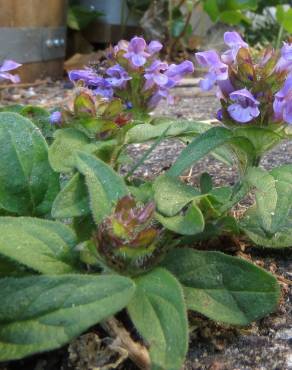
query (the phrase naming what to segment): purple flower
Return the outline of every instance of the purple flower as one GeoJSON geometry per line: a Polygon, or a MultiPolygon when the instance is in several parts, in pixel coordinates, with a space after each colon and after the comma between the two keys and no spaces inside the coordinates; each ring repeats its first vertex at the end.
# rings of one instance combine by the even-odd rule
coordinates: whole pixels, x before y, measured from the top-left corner
{"type": "Polygon", "coordinates": [[[275,71],[277,72],[288,71],[286,72],[291,72],[292,70],[292,43],[290,44],[284,42],[284,44],[282,48],[281,49],[281,56],[278,61],[275,67],[275,71]]]}
{"type": "Polygon", "coordinates": [[[152,55],[159,52],[162,49],[163,45],[158,41],[152,40],[154,41],[151,41],[147,47],[147,52],[151,55],[152,55]]]}
{"type": "Polygon", "coordinates": [[[0,67],[0,81],[6,79],[7,79],[14,83],[18,83],[20,80],[19,76],[17,75],[13,75],[9,73],[8,72],[20,67],[22,65],[11,60],[5,60],[0,67]]]}
{"type": "Polygon", "coordinates": [[[124,88],[128,80],[132,79],[131,78],[123,67],[118,64],[117,64],[113,66],[109,68],[108,68],[106,72],[108,76],[111,76],[108,78],[106,78],[106,80],[111,86],[120,88],[124,88]]]}
{"type": "Polygon", "coordinates": [[[166,74],[163,73],[168,69],[168,64],[165,62],[161,62],[160,60],[156,60],[150,65],[151,66],[147,68],[146,67],[144,76],[146,80],[144,87],[145,90],[150,89],[154,86],[157,85],[160,87],[162,87],[166,85],[168,81],[168,78],[166,74]]]}
{"type": "Polygon", "coordinates": [[[275,114],[275,118],[278,120],[282,120],[288,123],[288,124],[292,124],[292,76],[289,76],[286,80],[282,89],[275,94],[275,99],[273,105],[274,112],[275,114]]]}
{"type": "Polygon", "coordinates": [[[213,50],[209,50],[211,51],[199,52],[195,54],[197,62],[203,67],[209,70],[204,79],[200,81],[200,86],[203,90],[207,91],[211,89],[217,81],[226,80],[228,77],[228,66],[222,62],[217,52],[213,50]]]}
{"type": "Polygon", "coordinates": [[[92,90],[95,96],[96,95],[100,95],[105,98],[110,100],[113,96],[113,91],[111,83],[99,75],[93,70],[89,68],[82,70],[73,70],[69,72],[69,79],[73,82],[82,80],[84,82],[85,86],[92,90]]]}
{"type": "Polygon", "coordinates": [[[166,72],[166,74],[169,78],[175,82],[179,82],[186,74],[189,74],[194,72],[194,66],[192,62],[187,60],[177,65],[175,64],[171,64],[166,72]]]}
{"type": "Polygon", "coordinates": [[[90,68],[86,68],[82,70],[73,70],[68,73],[69,79],[73,82],[80,81],[80,80],[84,82],[86,86],[88,86],[95,85],[97,80],[102,77],[98,76],[96,72],[90,68]]]}
{"type": "Polygon", "coordinates": [[[114,92],[112,86],[107,80],[101,77],[98,78],[100,79],[95,81],[95,85],[92,85],[91,88],[94,95],[99,95],[109,100],[113,98],[114,92]]]}
{"type": "Polygon", "coordinates": [[[127,51],[124,55],[125,58],[129,59],[131,63],[134,68],[138,68],[142,66],[146,63],[147,59],[150,55],[150,54],[146,52],[147,45],[145,40],[143,38],[139,37],[135,36],[137,37],[132,38],[128,46],[128,50],[127,51]]]}
{"type": "Polygon", "coordinates": [[[217,80],[218,90],[216,95],[218,99],[221,99],[226,100],[227,96],[228,98],[230,94],[231,93],[235,90],[232,84],[231,83],[229,78],[225,80],[217,80]]]}
{"type": "Polygon", "coordinates": [[[128,41],[124,40],[120,40],[117,45],[114,46],[114,52],[116,55],[119,51],[123,50],[121,51],[128,51],[129,43],[128,41]]]}
{"type": "Polygon", "coordinates": [[[256,100],[250,92],[245,88],[244,89],[238,90],[233,92],[229,95],[231,100],[235,102],[230,105],[227,109],[230,116],[236,121],[242,123],[246,123],[250,121],[260,115],[260,111],[258,107],[260,103],[256,100]]]}
{"type": "Polygon", "coordinates": [[[167,99],[167,103],[169,104],[173,104],[173,100],[174,100],[172,95],[170,95],[169,90],[170,89],[164,88],[160,88],[153,94],[148,103],[148,107],[152,109],[155,108],[162,99],[167,99]]]}
{"type": "Polygon", "coordinates": [[[62,113],[60,111],[56,111],[52,113],[51,114],[49,120],[52,125],[60,125],[62,122],[62,113]]]}
{"type": "Polygon", "coordinates": [[[223,62],[227,64],[229,64],[233,62],[236,58],[238,52],[240,48],[248,48],[248,45],[241,37],[237,32],[225,32],[224,36],[224,40],[225,44],[231,49],[223,53],[221,57],[223,62]]]}

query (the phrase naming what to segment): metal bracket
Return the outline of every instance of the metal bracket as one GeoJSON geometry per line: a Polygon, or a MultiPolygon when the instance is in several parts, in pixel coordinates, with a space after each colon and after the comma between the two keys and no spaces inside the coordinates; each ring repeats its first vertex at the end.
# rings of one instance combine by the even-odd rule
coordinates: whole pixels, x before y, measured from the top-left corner
{"type": "Polygon", "coordinates": [[[0,60],[8,59],[12,59],[18,62],[24,63],[45,61],[62,58],[65,56],[65,49],[66,27],[58,27],[54,28],[50,27],[24,28],[16,28],[0,27],[0,60]]]}

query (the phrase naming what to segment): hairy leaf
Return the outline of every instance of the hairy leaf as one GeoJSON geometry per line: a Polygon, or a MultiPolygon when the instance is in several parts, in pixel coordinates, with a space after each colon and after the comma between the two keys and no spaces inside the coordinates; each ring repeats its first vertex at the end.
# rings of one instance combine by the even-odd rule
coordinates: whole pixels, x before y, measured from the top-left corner
{"type": "Polygon", "coordinates": [[[247,172],[246,180],[250,185],[256,187],[256,194],[257,212],[263,228],[268,233],[273,234],[277,232],[285,222],[292,206],[292,165],[283,165],[283,166],[276,168],[269,172],[260,168],[252,168],[247,172]]]}
{"type": "Polygon", "coordinates": [[[99,276],[79,275],[50,276],[37,276],[21,278],[6,278],[0,279],[1,300],[0,313],[0,361],[5,361],[19,359],[32,354],[57,348],[65,344],[83,332],[91,326],[122,309],[131,298],[134,292],[134,284],[130,279],[117,275],[99,276]]]}
{"type": "Polygon", "coordinates": [[[128,194],[128,190],[122,178],[109,166],[100,160],[89,154],[80,151],[76,156],[76,165],[79,172],[84,176],[88,190],[90,202],[90,206],[94,220],[97,224],[101,222],[102,219],[110,213],[115,202],[119,199],[128,194]]]}
{"type": "Polygon", "coordinates": [[[57,130],[54,135],[54,140],[53,144],[49,147],[49,160],[52,167],[55,171],[65,173],[70,172],[74,169],[75,163],[75,155],[76,151],[80,150],[88,152],[92,152],[96,149],[95,145],[90,143],[90,140],[85,134],[78,130],[73,128],[66,128],[57,130]]]}
{"type": "Polygon", "coordinates": [[[75,235],[69,227],[54,221],[50,221],[27,217],[0,217],[0,254],[8,258],[29,268],[44,274],[59,274],[71,272],[75,271],[75,254],[73,250],[77,243],[75,235]]]}
{"type": "Polygon", "coordinates": [[[90,214],[89,202],[89,198],[87,189],[84,177],[78,173],[72,177],[60,192],[57,196],[53,204],[52,211],[52,216],[55,218],[64,218],[81,216],[90,214]]]}
{"type": "Polygon", "coordinates": [[[194,199],[198,199],[202,196],[199,190],[180,181],[176,178],[169,176],[166,174],[156,178],[153,184],[154,193],[154,197],[157,208],[161,213],[167,216],[173,216],[177,214],[184,207],[194,199]]]}
{"type": "Polygon", "coordinates": [[[184,215],[178,215],[170,217],[166,217],[158,213],[157,212],[155,216],[158,221],[167,229],[176,233],[183,235],[193,235],[203,232],[205,224],[203,215],[199,208],[193,203],[192,203],[187,210],[184,215]]]}
{"type": "Polygon", "coordinates": [[[253,208],[248,210],[244,216],[240,221],[240,227],[247,236],[257,245],[265,247],[273,248],[277,249],[278,248],[292,247],[292,236],[291,232],[292,228],[292,210],[286,220],[281,227],[275,234],[271,235],[267,235],[262,227],[261,221],[258,216],[255,208],[253,208]]]}
{"type": "Polygon", "coordinates": [[[186,310],[181,286],[171,273],[161,268],[156,269],[135,279],[135,282],[137,286],[135,294],[127,308],[133,323],[140,333],[150,346],[150,355],[152,363],[151,369],[156,370],[179,370],[183,363],[187,351],[188,343],[188,334],[186,310]]]}
{"type": "Polygon", "coordinates": [[[275,278],[264,270],[242,259],[230,256],[217,252],[207,252],[197,251],[186,248],[172,250],[167,256],[163,264],[167,269],[175,275],[183,286],[186,298],[187,307],[192,310],[197,311],[206,316],[214,320],[237,325],[246,325],[272,312],[276,309],[279,300],[280,292],[279,286],[275,278]]]}
{"type": "Polygon", "coordinates": [[[54,173],[49,164],[48,159],[47,145],[39,130],[35,127],[31,121],[15,113],[4,112],[0,114],[0,154],[1,158],[0,165],[0,209],[4,210],[10,213],[20,215],[44,215],[50,212],[52,202],[59,190],[58,174],[54,173]]]}

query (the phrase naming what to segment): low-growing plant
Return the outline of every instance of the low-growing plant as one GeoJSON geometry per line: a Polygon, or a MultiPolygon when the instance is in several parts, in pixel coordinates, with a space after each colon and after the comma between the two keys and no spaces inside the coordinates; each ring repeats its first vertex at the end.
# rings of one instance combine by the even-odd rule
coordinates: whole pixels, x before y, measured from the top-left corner
{"type": "MultiPolygon", "coordinates": [[[[213,320],[233,325],[246,325],[274,311],[279,301],[280,291],[276,278],[261,268],[246,260],[216,251],[198,250],[197,246],[225,235],[235,237],[243,235],[255,244],[272,248],[282,248],[291,246],[292,165],[286,165],[267,171],[258,167],[258,155],[268,148],[268,140],[282,135],[284,124],[280,122],[281,135],[272,127],[263,127],[256,120],[249,124],[249,135],[235,125],[234,118],[230,116],[227,127],[215,127],[190,121],[174,121],[170,119],[150,119],[145,122],[130,118],[125,96],[112,96],[108,99],[102,100],[92,93],[100,87],[85,79],[82,83],[78,82],[73,108],[53,112],[50,118],[56,129],[53,137],[45,137],[48,127],[43,123],[44,112],[34,107],[14,107],[0,113],[0,283],[1,293],[0,322],[0,361],[20,359],[35,353],[59,348],[98,323],[106,329],[106,320],[122,310],[129,325],[133,325],[147,344],[146,355],[139,359],[139,367],[147,369],[180,370],[188,349],[188,310],[198,312],[213,320]],[[184,183],[179,176],[207,154],[211,153],[223,160],[229,160],[230,149],[234,151],[241,163],[242,175],[234,186],[214,187],[210,176],[206,173],[202,174],[199,188],[184,183]],[[182,152],[170,168],[152,181],[132,178],[133,173],[154,147],[165,137],[177,137],[185,142],[190,141],[196,137],[182,152]],[[122,161],[121,154],[128,144],[154,140],[154,144],[132,167],[124,176],[118,170],[122,161]],[[255,194],[256,201],[239,220],[232,216],[232,209],[251,191],[255,194]],[[228,144],[228,150],[219,149],[228,144]]],[[[127,44],[127,51],[120,48],[117,52],[125,63],[132,63],[153,57],[138,54],[127,44]]],[[[241,105],[237,108],[240,112],[250,106],[226,99],[222,104],[227,115],[232,104],[241,105]]],[[[274,105],[280,104],[281,112],[287,109],[285,93],[276,94],[274,105]]],[[[142,87],[144,66],[135,66],[132,78],[137,75],[142,87]]],[[[154,84],[150,89],[161,89],[154,84]]],[[[86,70],[85,76],[94,72],[86,70]]],[[[208,77],[212,79],[212,69],[208,77]]]]}
{"type": "MultiPolygon", "coordinates": [[[[227,202],[233,203],[237,193],[234,189],[213,189],[207,175],[203,176],[200,190],[182,183],[169,172],[157,178],[153,184],[130,185],[104,161],[85,151],[75,152],[74,175],[56,197],[59,190],[58,175],[49,166],[47,145],[43,136],[30,120],[15,113],[1,112],[0,116],[1,162],[2,185],[0,193],[1,214],[0,223],[1,288],[0,343],[0,359],[4,361],[19,359],[37,352],[45,351],[60,347],[92,326],[125,308],[133,324],[148,344],[150,360],[143,364],[144,368],[179,370],[188,350],[187,310],[194,310],[214,320],[235,325],[245,325],[275,310],[279,299],[279,285],[272,275],[247,261],[218,252],[201,251],[180,246],[183,237],[201,235],[205,230],[205,225],[212,223],[219,228],[220,222],[228,228],[226,212],[227,202]],[[66,223],[52,220],[51,216],[66,219],[66,223]]],[[[265,228],[277,227],[288,211],[287,200],[285,212],[279,203],[274,209],[275,217],[267,218],[272,208],[265,209],[260,186],[256,183],[254,174],[249,175],[259,190],[259,197],[255,214],[265,228]]],[[[282,167],[262,176],[267,180],[278,178],[279,202],[290,175],[288,168],[282,167]],[[279,180],[282,175],[284,185],[279,180]]]]}

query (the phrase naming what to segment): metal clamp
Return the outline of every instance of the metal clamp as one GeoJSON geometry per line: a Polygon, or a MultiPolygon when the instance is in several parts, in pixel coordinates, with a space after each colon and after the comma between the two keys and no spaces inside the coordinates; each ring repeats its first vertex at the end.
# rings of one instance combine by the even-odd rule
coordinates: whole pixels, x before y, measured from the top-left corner
{"type": "Polygon", "coordinates": [[[52,27],[30,28],[16,28],[0,27],[0,59],[13,59],[20,63],[24,63],[44,61],[62,58],[65,56],[65,46],[66,28],[62,27],[50,28],[52,27]]]}

